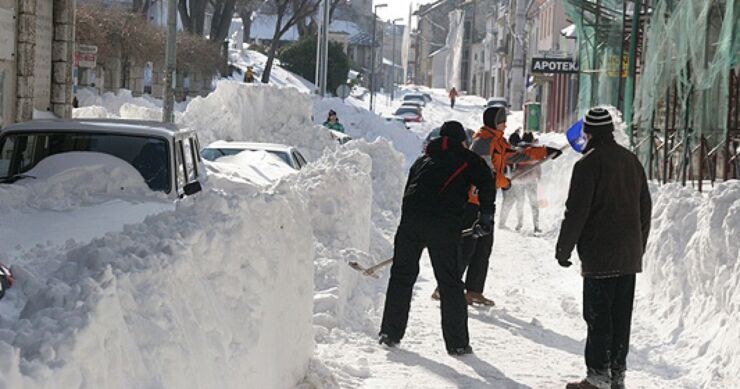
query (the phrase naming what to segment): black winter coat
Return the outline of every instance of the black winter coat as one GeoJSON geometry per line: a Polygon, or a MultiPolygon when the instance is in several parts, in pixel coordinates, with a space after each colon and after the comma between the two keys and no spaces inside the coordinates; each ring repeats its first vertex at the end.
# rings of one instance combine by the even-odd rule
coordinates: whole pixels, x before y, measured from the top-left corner
{"type": "Polygon", "coordinates": [[[402,213],[403,218],[409,217],[442,218],[460,221],[464,206],[467,202],[470,186],[474,185],[478,190],[481,205],[481,213],[492,214],[495,194],[492,172],[483,159],[473,152],[467,149],[459,142],[454,142],[445,137],[434,139],[428,144],[424,155],[418,158],[411,167],[403,198],[402,213]]]}
{"type": "Polygon", "coordinates": [[[557,245],[556,258],[560,260],[569,258],[576,243],[582,266],[582,275],[589,277],[606,277],[638,273],[642,271],[642,258],[646,246],[650,228],[652,203],[643,167],[635,155],[615,142],[610,133],[591,139],[583,157],[574,167],[565,212],[557,245]]]}

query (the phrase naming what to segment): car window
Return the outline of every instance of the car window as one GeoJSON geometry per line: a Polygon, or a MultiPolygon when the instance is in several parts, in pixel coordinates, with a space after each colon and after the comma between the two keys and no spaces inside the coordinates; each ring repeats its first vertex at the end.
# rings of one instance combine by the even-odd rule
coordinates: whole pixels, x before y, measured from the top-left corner
{"type": "Polygon", "coordinates": [[[190,152],[193,163],[193,173],[196,180],[200,175],[200,173],[198,169],[198,165],[199,153],[197,152],[197,148],[193,137],[188,138],[188,140],[190,147],[190,152]]]}
{"type": "Polygon", "coordinates": [[[235,155],[245,150],[243,149],[237,149],[231,148],[227,149],[221,148],[207,148],[202,150],[201,154],[203,158],[209,161],[214,161],[222,157],[227,156],[235,155]]]}
{"type": "Polygon", "coordinates": [[[10,176],[27,172],[48,156],[67,152],[80,151],[97,152],[112,155],[128,162],[139,172],[152,190],[170,192],[169,154],[167,142],[163,138],[143,136],[103,133],[71,132],[64,132],[35,133],[16,133],[7,135],[4,139],[2,149],[2,159],[7,165],[4,169],[0,161],[0,176],[10,176]]]}
{"type": "Polygon", "coordinates": [[[411,113],[412,114],[418,114],[418,109],[410,107],[402,107],[398,109],[395,114],[398,115],[411,113]]]}
{"type": "Polygon", "coordinates": [[[305,159],[302,155],[301,153],[296,151],[295,154],[298,160],[302,166],[306,166],[307,164],[306,160],[305,159]]]}
{"type": "Polygon", "coordinates": [[[11,161],[15,150],[15,138],[11,137],[6,137],[1,140],[2,144],[0,147],[0,177],[8,176],[10,175],[8,172],[10,168],[11,161]]]}

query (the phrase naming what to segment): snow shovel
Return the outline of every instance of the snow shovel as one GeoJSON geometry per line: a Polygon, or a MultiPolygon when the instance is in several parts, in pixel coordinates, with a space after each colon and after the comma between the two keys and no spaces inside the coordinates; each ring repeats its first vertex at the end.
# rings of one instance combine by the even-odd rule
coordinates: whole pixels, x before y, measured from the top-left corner
{"type": "MultiPolygon", "coordinates": [[[[550,154],[544,159],[540,160],[528,165],[526,169],[517,170],[511,177],[510,180],[514,180],[527,174],[533,171],[537,167],[546,162],[552,159],[554,154],[550,154]]],[[[567,145],[559,149],[561,152],[566,150],[569,146],[567,145]]]]}
{"type": "MultiPolygon", "coordinates": [[[[386,266],[391,264],[393,262],[393,258],[390,258],[364,269],[358,262],[354,261],[348,262],[348,265],[354,269],[361,272],[364,275],[374,278],[379,278],[379,276],[376,272],[386,266]]],[[[472,236],[476,239],[487,234],[479,228],[481,226],[477,222],[471,227],[462,231],[461,233],[461,237],[465,237],[472,236]]]]}

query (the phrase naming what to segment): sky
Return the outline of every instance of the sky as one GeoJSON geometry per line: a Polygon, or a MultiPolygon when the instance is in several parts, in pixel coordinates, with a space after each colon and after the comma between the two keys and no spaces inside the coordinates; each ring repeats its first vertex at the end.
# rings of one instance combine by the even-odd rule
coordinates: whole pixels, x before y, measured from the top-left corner
{"type": "Polygon", "coordinates": [[[409,6],[412,2],[413,10],[417,9],[419,4],[428,4],[436,0],[373,0],[373,4],[388,4],[388,6],[383,8],[378,8],[378,18],[386,20],[390,20],[403,17],[404,21],[397,23],[406,25],[409,12],[409,6]]]}

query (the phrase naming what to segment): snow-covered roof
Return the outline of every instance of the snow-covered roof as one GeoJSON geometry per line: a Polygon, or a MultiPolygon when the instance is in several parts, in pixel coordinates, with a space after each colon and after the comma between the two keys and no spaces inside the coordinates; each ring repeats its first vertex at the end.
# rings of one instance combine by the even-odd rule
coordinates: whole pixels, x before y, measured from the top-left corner
{"type": "Polygon", "coordinates": [[[205,148],[233,149],[267,150],[272,150],[286,152],[290,152],[291,147],[283,144],[265,143],[246,142],[236,141],[228,141],[220,140],[211,143],[205,148]]]}
{"type": "MultiPolygon", "coordinates": [[[[272,39],[277,21],[277,15],[273,15],[254,13],[250,33],[251,39],[270,40],[272,39]]],[[[282,41],[295,41],[299,39],[299,34],[297,28],[293,26],[279,39],[282,41]]]]}

